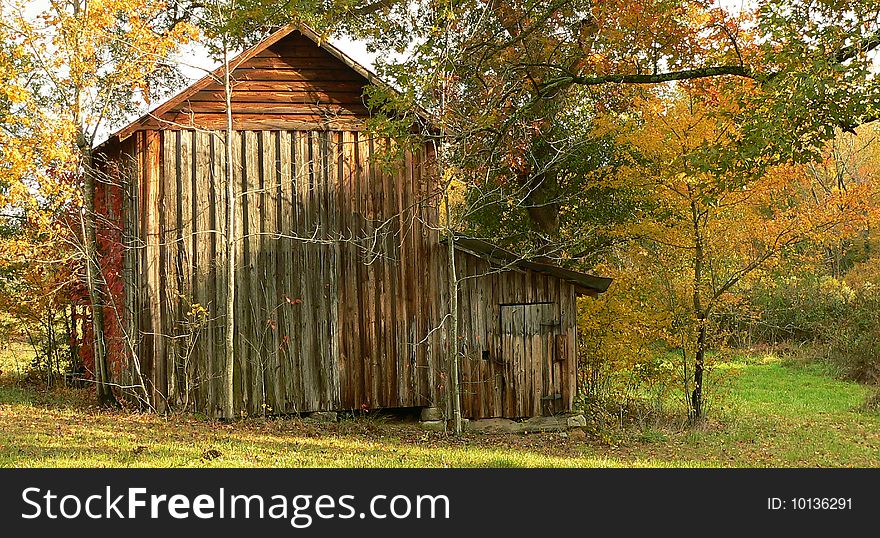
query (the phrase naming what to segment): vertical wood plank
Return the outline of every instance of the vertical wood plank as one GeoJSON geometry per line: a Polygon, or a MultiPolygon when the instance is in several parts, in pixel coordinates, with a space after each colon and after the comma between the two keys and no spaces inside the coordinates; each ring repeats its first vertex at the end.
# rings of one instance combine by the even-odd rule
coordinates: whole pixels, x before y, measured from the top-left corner
{"type": "Polygon", "coordinates": [[[294,324],[294,310],[300,306],[295,302],[298,296],[297,289],[294,285],[293,237],[296,233],[294,215],[294,200],[293,151],[293,140],[290,131],[280,131],[278,135],[277,154],[278,160],[279,202],[279,229],[281,233],[278,269],[280,292],[279,300],[282,314],[280,325],[282,329],[281,340],[281,373],[283,377],[283,408],[285,412],[298,412],[299,406],[296,397],[296,374],[294,366],[296,343],[296,328],[294,324]]]}
{"type": "Polygon", "coordinates": [[[400,257],[401,277],[406,316],[404,320],[406,327],[406,346],[404,357],[409,367],[410,406],[423,406],[431,404],[427,394],[427,388],[423,380],[427,372],[420,359],[427,347],[428,334],[426,328],[430,323],[425,318],[431,314],[428,309],[423,310],[419,309],[418,289],[422,289],[429,294],[433,290],[426,290],[418,285],[420,278],[420,267],[415,264],[421,260],[421,270],[432,271],[427,251],[420,256],[418,238],[416,237],[415,222],[419,207],[414,187],[418,166],[417,161],[412,152],[406,151],[405,166],[399,198],[400,216],[400,257]]]}
{"type": "Polygon", "coordinates": [[[160,213],[162,260],[160,271],[161,284],[160,293],[162,297],[163,323],[160,333],[165,341],[164,350],[164,361],[168,388],[167,395],[168,404],[173,406],[177,404],[178,384],[176,372],[177,362],[176,330],[178,325],[177,252],[178,227],[177,188],[179,181],[179,147],[177,141],[179,132],[165,132],[163,136],[163,178],[160,184],[162,207],[160,213]]]}
{"type": "Polygon", "coordinates": [[[415,169],[413,185],[417,206],[413,226],[417,247],[412,255],[422,256],[429,261],[428,271],[419,271],[419,288],[430,290],[428,295],[419,294],[418,312],[427,312],[427,318],[421,325],[420,337],[428,338],[427,346],[421,350],[421,359],[425,369],[425,389],[432,405],[441,405],[440,384],[439,374],[443,358],[448,325],[444,317],[447,310],[445,299],[446,249],[445,245],[439,244],[439,234],[430,227],[438,225],[438,200],[430,198],[435,174],[435,162],[423,148],[419,153],[418,165],[415,169]],[[426,299],[428,308],[423,306],[426,299]]]}
{"type": "MultiPolygon", "coordinates": [[[[532,366],[532,389],[533,399],[532,412],[533,416],[541,415],[544,407],[542,397],[554,395],[552,380],[552,363],[550,369],[545,370],[544,364],[552,361],[552,357],[547,355],[546,348],[553,345],[555,329],[548,324],[554,323],[553,305],[542,305],[535,310],[538,323],[536,341],[530,359],[532,366]]],[[[547,400],[551,415],[555,404],[553,400],[547,400]]]]}
{"type": "Polygon", "coordinates": [[[359,299],[357,275],[358,252],[356,242],[358,210],[356,176],[355,134],[346,130],[342,135],[341,162],[342,184],[340,196],[340,224],[341,234],[345,241],[342,246],[341,285],[341,316],[342,320],[339,338],[341,343],[340,368],[341,397],[344,407],[357,410],[363,402],[361,377],[362,373],[358,320],[359,312],[359,299]]]}
{"type": "Polygon", "coordinates": [[[232,153],[234,161],[232,168],[238,198],[235,208],[235,219],[236,225],[234,257],[236,266],[235,275],[235,330],[234,341],[237,357],[234,389],[239,411],[245,413],[250,412],[250,385],[248,351],[248,335],[250,331],[250,317],[248,282],[249,268],[247,264],[248,236],[248,205],[246,163],[249,156],[246,152],[245,132],[238,131],[233,134],[233,144],[232,153]]]}
{"type": "Polygon", "coordinates": [[[144,339],[149,345],[145,351],[150,357],[152,376],[152,401],[158,412],[164,412],[166,408],[167,382],[164,360],[163,319],[161,270],[162,266],[162,233],[160,216],[162,212],[160,187],[163,171],[161,158],[164,154],[162,137],[159,132],[149,130],[146,134],[146,161],[145,170],[146,178],[144,202],[144,217],[146,240],[146,255],[144,261],[144,271],[146,275],[148,311],[144,324],[147,334],[144,339]]]}
{"type": "MultiPolygon", "coordinates": [[[[377,289],[380,305],[381,354],[383,378],[383,398],[385,407],[396,407],[398,398],[396,381],[397,373],[397,362],[393,347],[394,324],[391,318],[393,289],[392,284],[393,272],[389,266],[392,261],[389,245],[392,232],[390,227],[393,222],[391,204],[392,195],[390,175],[378,162],[375,168],[377,176],[376,187],[379,234],[377,240],[379,258],[377,270],[381,284],[377,289]]],[[[380,138],[375,141],[374,149],[380,158],[385,156],[391,149],[389,140],[380,138]]]]}
{"type": "Polygon", "coordinates": [[[261,216],[262,228],[262,253],[258,260],[261,267],[261,273],[264,277],[262,288],[265,334],[263,349],[265,396],[269,412],[274,413],[282,409],[283,401],[279,353],[280,344],[279,331],[279,311],[281,307],[277,286],[277,264],[279,239],[278,212],[279,173],[277,157],[278,133],[264,130],[261,134],[261,159],[262,212],[261,216]]]}
{"type": "Polygon", "coordinates": [[[340,285],[340,257],[341,253],[340,234],[340,199],[341,195],[339,157],[340,149],[339,132],[332,131],[326,134],[326,155],[327,211],[328,225],[327,238],[332,242],[326,247],[329,256],[328,271],[328,303],[329,313],[327,335],[329,346],[329,356],[326,362],[329,378],[328,409],[339,409],[341,398],[341,385],[339,376],[341,360],[338,335],[340,331],[339,307],[340,285]]]}
{"type": "Polygon", "coordinates": [[[293,264],[292,294],[292,319],[291,323],[293,343],[291,347],[292,371],[291,388],[296,397],[295,402],[298,411],[304,410],[306,402],[304,371],[305,335],[303,331],[304,322],[305,296],[304,284],[305,280],[305,257],[304,243],[300,238],[304,232],[304,216],[303,193],[306,192],[308,180],[307,145],[304,141],[304,133],[298,131],[291,133],[291,157],[293,181],[291,198],[292,202],[291,228],[295,237],[291,244],[293,264]]]}
{"type": "MultiPolygon", "coordinates": [[[[121,187],[123,197],[121,241],[122,245],[122,277],[123,281],[122,298],[122,327],[124,332],[122,364],[120,370],[122,385],[132,387],[141,382],[136,376],[138,369],[135,363],[137,359],[137,350],[138,292],[136,270],[138,249],[137,208],[137,190],[141,173],[139,169],[141,145],[136,135],[124,142],[120,151],[121,187]]],[[[132,391],[126,389],[125,396],[131,400],[132,391]]],[[[143,396],[139,393],[133,393],[137,399],[143,396]]]]}
{"type": "Polygon", "coordinates": [[[412,196],[411,182],[412,178],[412,154],[408,151],[403,156],[402,167],[397,170],[395,203],[397,236],[396,240],[397,258],[396,268],[398,292],[395,297],[397,304],[397,346],[396,359],[400,366],[401,373],[398,381],[399,391],[402,395],[401,406],[419,406],[420,397],[415,377],[415,350],[416,342],[413,331],[416,324],[416,317],[414,312],[412,284],[415,279],[415,273],[413,265],[412,234],[410,223],[412,196]]]}
{"type": "Polygon", "coordinates": [[[192,383],[194,376],[192,369],[193,347],[193,339],[195,332],[191,326],[189,314],[192,302],[192,275],[191,271],[193,223],[192,198],[192,141],[193,131],[177,131],[177,146],[178,150],[177,165],[177,207],[171,211],[177,216],[176,258],[175,271],[177,297],[174,300],[176,311],[175,335],[176,371],[178,385],[178,405],[189,405],[192,398],[192,383]]]}
{"type": "Polygon", "coordinates": [[[461,279],[459,309],[462,325],[459,333],[461,337],[460,347],[463,343],[466,347],[462,356],[462,371],[464,382],[463,403],[462,407],[467,410],[465,416],[473,416],[477,405],[479,380],[476,369],[475,356],[477,352],[476,345],[476,335],[474,330],[476,322],[473,307],[473,293],[474,281],[471,277],[474,273],[475,257],[464,255],[460,260],[462,271],[461,279]]]}
{"type": "Polygon", "coordinates": [[[329,374],[327,364],[329,360],[329,347],[327,339],[328,303],[329,284],[327,274],[328,249],[325,241],[327,237],[327,206],[325,165],[326,153],[326,140],[323,132],[311,131],[310,136],[312,179],[311,199],[315,213],[314,227],[315,231],[312,253],[312,262],[311,271],[315,278],[312,293],[314,308],[311,312],[313,316],[313,323],[316,328],[314,345],[311,357],[315,383],[315,409],[326,409],[329,383],[329,374]]]}
{"type": "Polygon", "coordinates": [[[390,377],[388,371],[389,361],[386,325],[387,321],[386,287],[384,236],[384,203],[383,172],[378,161],[382,154],[382,138],[372,137],[370,141],[371,161],[369,165],[371,178],[370,187],[372,202],[372,209],[371,213],[373,258],[370,267],[373,275],[375,304],[374,305],[374,345],[376,346],[375,367],[376,396],[380,407],[391,407],[390,377]]]}
{"type": "Polygon", "coordinates": [[[216,307],[213,289],[216,281],[212,269],[216,259],[213,250],[215,231],[213,224],[213,213],[216,207],[213,200],[212,177],[211,133],[197,132],[195,136],[195,149],[194,154],[195,172],[193,180],[193,208],[195,219],[193,230],[193,265],[194,269],[192,278],[193,302],[202,306],[207,312],[203,319],[196,320],[199,325],[199,332],[194,359],[197,365],[198,377],[197,381],[198,407],[207,411],[212,417],[215,413],[216,391],[215,382],[218,370],[214,361],[216,356],[214,349],[214,329],[216,321],[216,307]]]}
{"type": "Polygon", "coordinates": [[[364,283],[361,293],[365,303],[361,316],[363,330],[364,372],[365,392],[368,396],[366,404],[369,408],[381,407],[383,403],[380,398],[380,353],[377,335],[378,316],[376,266],[377,257],[374,232],[374,220],[376,216],[373,191],[374,187],[372,140],[370,135],[361,133],[359,143],[361,171],[359,184],[361,189],[363,221],[364,225],[361,233],[363,247],[361,268],[362,276],[360,281],[364,283]]]}
{"type": "Polygon", "coordinates": [[[562,381],[567,389],[564,394],[563,407],[561,411],[570,411],[574,409],[574,403],[578,388],[577,383],[578,356],[577,341],[578,320],[577,299],[574,287],[566,282],[562,289],[560,300],[566,300],[567,307],[564,313],[563,323],[565,345],[563,366],[565,370],[564,377],[562,381]]]}
{"type": "Polygon", "coordinates": [[[315,240],[317,236],[317,221],[314,214],[316,210],[314,180],[314,162],[312,136],[311,132],[303,132],[298,134],[299,142],[298,153],[301,157],[301,177],[299,198],[301,202],[301,221],[300,230],[302,250],[302,267],[301,276],[303,301],[301,330],[303,335],[302,366],[302,378],[304,398],[303,411],[309,411],[317,409],[319,405],[317,390],[318,378],[313,366],[318,348],[318,327],[315,326],[314,313],[317,307],[318,297],[315,287],[320,287],[320,281],[315,282],[315,240]]]}
{"type": "Polygon", "coordinates": [[[295,379],[294,383],[300,411],[305,411],[308,404],[311,379],[308,369],[307,354],[311,352],[309,344],[311,336],[308,323],[308,310],[311,306],[307,292],[307,260],[308,248],[304,239],[309,233],[307,229],[308,195],[310,183],[309,165],[308,136],[306,132],[298,131],[294,133],[292,149],[295,153],[293,161],[295,167],[294,206],[295,234],[297,238],[293,243],[293,255],[297,294],[295,301],[297,308],[293,308],[296,343],[293,349],[296,354],[296,362],[294,366],[295,379]]]}

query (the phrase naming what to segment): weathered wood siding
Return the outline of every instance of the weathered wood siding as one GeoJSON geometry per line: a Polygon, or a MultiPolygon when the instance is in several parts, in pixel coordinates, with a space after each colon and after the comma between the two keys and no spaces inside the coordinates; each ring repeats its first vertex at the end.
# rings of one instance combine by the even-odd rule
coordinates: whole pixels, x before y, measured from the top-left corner
{"type": "Polygon", "coordinates": [[[371,158],[386,143],[357,132],[319,131],[241,131],[233,136],[237,237],[235,253],[225,250],[226,189],[223,139],[204,131],[140,131],[125,141],[121,149],[132,179],[127,189],[125,266],[130,268],[125,297],[128,325],[137,336],[131,369],[141,369],[157,407],[189,405],[212,414],[218,412],[225,355],[225,263],[230,254],[236,261],[235,405],[240,412],[255,413],[436,405],[442,331],[437,331],[442,314],[436,289],[440,260],[438,234],[429,225],[438,218],[424,152],[406,152],[399,166],[389,173],[371,158]]]}
{"type": "MultiPolygon", "coordinates": [[[[105,221],[122,240],[120,268],[125,292],[109,294],[118,327],[111,331],[113,354],[127,354],[127,367],[113,370],[121,385],[132,387],[143,381],[149,401],[159,410],[185,407],[216,415],[221,407],[223,371],[232,360],[235,413],[254,414],[428,406],[447,406],[447,346],[456,345],[463,356],[461,372],[464,417],[523,417],[571,410],[575,393],[575,288],[564,280],[527,270],[499,270],[480,257],[460,250],[455,256],[461,283],[459,342],[449,342],[447,247],[440,244],[435,168],[428,150],[399,152],[390,167],[373,158],[385,152],[388,142],[366,134],[364,94],[370,75],[340,54],[332,54],[298,31],[272,37],[234,61],[232,176],[226,174],[225,105],[222,86],[209,77],[127,128],[103,148],[113,165],[113,180],[101,194],[107,196],[105,221]],[[229,260],[235,262],[234,354],[227,358],[224,343],[228,326],[226,267],[229,260]],[[230,180],[236,191],[234,249],[226,250],[227,187],[230,180]],[[122,212],[110,202],[122,193],[122,212]]],[[[120,251],[107,246],[104,256],[115,261],[120,251]]]]}
{"type": "MultiPolygon", "coordinates": [[[[238,130],[268,130],[305,128],[318,124],[337,129],[349,130],[362,127],[368,111],[365,105],[364,89],[369,81],[303,35],[293,33],[238,65],[234,61],[231,66],[233,117],[234,128],[238,130]]],[[[223,129],[226,123],[224,90],[222,82],[213,82],[167,112],[146,122],[143,127],[169,129],[223,129]]]]}
{"type": "Polygon", "coordinates": [[[571,411],[576,391],[576,291],[573,285],[563,280],[529,270],[498,269],[482,258],[463,251],[456,251],[456,266],[460,281],[459,324],[461,366],[462,412],[466,417],[526,417],[571,411]]]}

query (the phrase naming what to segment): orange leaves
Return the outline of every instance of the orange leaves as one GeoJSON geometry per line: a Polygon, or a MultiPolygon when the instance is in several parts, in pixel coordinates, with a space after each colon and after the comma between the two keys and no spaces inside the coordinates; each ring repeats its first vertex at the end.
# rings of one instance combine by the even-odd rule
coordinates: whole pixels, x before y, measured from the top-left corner
{"type": "MultiPolygon", "coordinates": [[[[140,97],[148,97],[153,80],[164,72],[161,68],[173,50],[196,35],[194,28],[186,23],[166,25],[163,0],[75,0],[42,4],[44,12],[15,1],[0,3],[0,14],[7,23],[0,28],[0,185],[0,204],[8,216],[0,222],[8,231],[0,240],[0,267],[15,284],[1,289],[0,300],[23,316],[39,316],[64,298],[67,305],[76,285],[84,252],[77,219],[81,214],[84,171],[92,162],[90,150],[95,138],[109,123],[133,111],[140,97]]],[[[102,252],[101,267],[109,296],[116,298],[121,292],[122,244],[118,226],[98,226],[98,248],[102,252]]],[[[122,354],[112,346],[120,346],[114,312],[106,312],[110,353],[122,354]]],[[[101,213],[100,203],[122,204],[118,184],[108,196],[95,196],[101,213]]]]}
{"type": "MultiPolygon", "coordinates": [[[[35,216],[38,205],[51,216],[61,208],[79,208],[80,147],[91,145],[94,137],[109,121],[129,112],[138,97],[149,98],[152,72],[182,43],[194,38],[197,31],[186,22],[166,27],[156,26],[167,5],[163,0],[75,0],[46,4],[43,13],[17,3],[4,3],[0,13],[8,23],[0,29],[0,37],[5,45],[0,53],[0,103],[9,103],[9,110],[0,109],[0,160],[0,183],[11,186],[2,194],[3,207],[28,208],[35,216]]],[[[48,226],[49,217],[32,217],[48,226]]]]}
{"type": "Polygon", "coordinates": [[[639,0],[635,1],[616,1],[596,3],[592,14],[597,24],[600,43],[593,45],[609,51],[615,65],[607,66],[609,71],[637,71],[648,72],[660,62],[671,67],[686,65],[698,65],[720,50],[728,51],[733,48],[728,38],[721,39],[712,29],[725,15],[721,10],[708,8],[705,2],[672,2],[665,0],[639,0]]]}
{"type": "MultiPolygon", "coordinates": [[[[837,244],[861,234],[877,215],[878,186],[874,171],[880,170],[880,156],[873,156],[873,133],[863,133],[859,143],[839,137],[830,147],[827,162],[806,165],[736,166],[731,173],[710,160],[742,160],[738,126],[717,99],[707,99],[693,87],[681,91],[638,101],[636,111],[604,119],[598,128],[616,135],[617,143],[627,152],[626,165],[617,169],[618,183],[636,188],[645,196],[644,210],[624,226],[626,234],[640,239],[629,246],[630,251],[617,253],[616,268],[624,279],[641,271],[646,277],[637,279],[642,293],[667,298],[668,313],[685,321],[700,309],[709,313],[738,302],[740,286],[757,276],[795,245],[818,248],[826,244],[837,244]],[[651,254],[638,254],[646,248],[651,254]]],[[[639,310],[632,314],[635,318],[644,314],[639,310]]]]}

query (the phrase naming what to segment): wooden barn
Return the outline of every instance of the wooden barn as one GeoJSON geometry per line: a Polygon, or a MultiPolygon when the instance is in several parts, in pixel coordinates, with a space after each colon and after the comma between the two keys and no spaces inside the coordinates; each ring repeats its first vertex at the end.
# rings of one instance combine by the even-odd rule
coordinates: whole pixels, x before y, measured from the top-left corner
{"type": "MultiPolygon", "coordinates": [[[[98,148],[108,178],[96,192],[96,203],[107,223],[100,246],[111,297],[105,313],[114,378],[124,387],[142,387],[157,410],[184,406],[215,416],[220,414],[223,375],[232,360],[235,414],[254,414],[448,406],[449,287],[448,248],[438,233],[439,192],[430,147],[404,153],[390,169],[372,159],[390,143],[367,134],[364,88],[378,82],[372,74],[304,27],[279,30],[232,61],[232,177],[226,177],[225,94],[215,72],[120,131],[98,148]],[[234,356],[226,357],[224,343],[228,317],[226,265],[234,261],[234,356]],[[227,186],[230,180],[236,197],[234,249],[226,249],[227,186]]],[[[570,411],[576,391],[576,296],[603,293],[611,280],[524,260],[482,241],[462,237],[455,240],[456,265],[461,284],[459,301],[462,416],[519,418],[570,411]]]]}

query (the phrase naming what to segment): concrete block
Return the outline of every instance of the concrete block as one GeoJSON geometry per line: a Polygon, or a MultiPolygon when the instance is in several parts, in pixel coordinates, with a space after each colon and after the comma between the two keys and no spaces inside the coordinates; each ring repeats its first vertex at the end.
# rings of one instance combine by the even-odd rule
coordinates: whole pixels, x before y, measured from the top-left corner
{"type": "Polygon", "coordinates": [[[337,422],[338,416],[336,412],[328,411],[319,411],[317,412],[313,412],[308,415],[305,420],[309,422],[322,423],[326,423],[337,422]]]}
{"type": "Polygon", "coordinates": [[[584,415],[579,414],[577,415],[572,415],[567,418],[567,424],[568,428],[579,428],[586,427],[586,420],[584,415]]]}
{"type": "Polygon", "coordinates": [[[442,413],[440,408],[434,407],[425,407],[421,409],[421,421],[437,421],[443,419],[442,413]]]}
{"type": "Polygon", "coordinates": [[[446,432],[446,421],[440,420],[434,421],[424,421],[420,422],[420,427],[424,430],[434,432],[446,432]]]}
{"type": "Polygon", "coordinates": [[[520,433],[522,430],[521,424],[512,420],[503,418],[488,418],[486,419],[476,419],[472,421],[469,426],[469,431],[484,433],[520,433]]]}
{"type": "Polygon", "coordinates": [[[567,422],[564,417],[548,416],[539,416],[530,418],[522,422],[522,432],[539,432],[562,431],[567,430],[567,422]]]}

